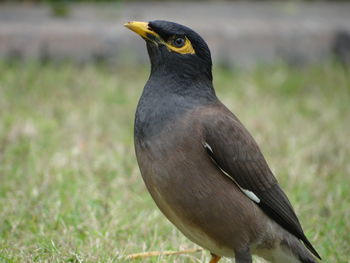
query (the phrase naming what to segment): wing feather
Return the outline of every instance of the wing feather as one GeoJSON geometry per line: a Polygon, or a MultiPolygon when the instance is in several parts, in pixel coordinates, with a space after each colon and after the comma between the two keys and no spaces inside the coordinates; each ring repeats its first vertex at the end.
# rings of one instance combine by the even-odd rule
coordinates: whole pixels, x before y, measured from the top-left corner
{"type": "Polygon", "coordinates": [[[213,110],[206,116],[204,125],[205,143],[209,145],[211,153],[209,153],[211,157],[219,167],[231,177],[242,188],[252,192],[261,200],[257,203],[266,214],[285,229],[298,238],[302,240],[309,249],[316,257],[321,258],[306,237],[289,200],[280,187],[255,141],[246,129],[232,113],[223,106],[218,110],[213,110]]]}

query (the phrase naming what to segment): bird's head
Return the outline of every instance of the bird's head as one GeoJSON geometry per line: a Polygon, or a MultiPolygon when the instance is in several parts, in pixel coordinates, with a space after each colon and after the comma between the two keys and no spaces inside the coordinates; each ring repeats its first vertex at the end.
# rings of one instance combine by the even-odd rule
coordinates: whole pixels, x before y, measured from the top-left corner
{"type": "Polygon", "coordinates": [[[183,79],[206,79],[210,81],[212,80],[212,75],[211,71],[212,65],[210,51],[206,43],[201,36],[188,27],[172,22],[158,20],[148,22],[138,22],[134,21],[126,23],[125,26],[139,35],[146,41],[149,55],[152,67],[152,74],[156,74],[158,72],[177,75],[183,79]]]}

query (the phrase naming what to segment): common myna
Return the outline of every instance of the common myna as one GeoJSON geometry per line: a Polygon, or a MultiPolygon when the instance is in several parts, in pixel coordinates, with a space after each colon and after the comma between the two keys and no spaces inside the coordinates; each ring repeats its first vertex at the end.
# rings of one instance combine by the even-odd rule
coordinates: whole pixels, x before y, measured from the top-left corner
{"type": "Polygon", "coordinates": [[[280,187],[255,141],[237,117],[218,100],[212,82],[212,64],[210,51],[205,41],[195,32],[189,28],[173,22],[156,20],[149,22],[128,22],[125,26],[140,35],[146,42],[151,64],[151,72],[137,107],[134,130],[136,155],[143,179],[151,195],[161,211],[186,237],[212,253],[211,263],[218,262],[221,257],[234,257],[237,263],[252,263],[252,254],[256,254],[271,262],[286,263],[315,263],[320,257],[305,235],[289,200],[280,187]]]}

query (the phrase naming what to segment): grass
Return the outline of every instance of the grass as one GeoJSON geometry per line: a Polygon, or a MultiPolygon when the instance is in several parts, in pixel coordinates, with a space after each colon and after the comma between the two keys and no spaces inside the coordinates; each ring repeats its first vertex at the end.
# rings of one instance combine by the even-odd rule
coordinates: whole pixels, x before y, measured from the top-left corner
{"type": "MultiPolygon", "coordinates": [[[[11,64],[1,62],[0,70],[0,262],[124,262],[122,256],[130,253],[155,250],[175,250],[195,247],[161,215],[144,187],[135,159],[133,145],[133,117],[137,101],[149,71],[143,68],[114,69],[94,66],[79,67],[68,64],[63,65],[11,64]]],[[[298,69],[280,65],[244,71],[215,70],[214,75],[218,96],[237,114],[259,143],[269,163],[292,202],[308,236],[326,262],[340,263],[349,262],[350,248],[350,142],[350,73],[335,65],[327,65],[298,69]]],[[[141,262],[204,262],[209,259],[209,252],[195,254],[147,259],[141,262]]]]}

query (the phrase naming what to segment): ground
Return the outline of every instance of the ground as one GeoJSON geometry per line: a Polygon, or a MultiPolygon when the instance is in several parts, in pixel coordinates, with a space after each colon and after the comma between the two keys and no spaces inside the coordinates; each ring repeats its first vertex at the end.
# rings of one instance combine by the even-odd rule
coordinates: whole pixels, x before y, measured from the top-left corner
{"type": "MultiPolygon", "coordinates": [[[[142,181],[135,158],[133,144],[133,117],[137,101],[148,74],[148,68],[115,68],[100,66],[75,66],[70,64],[48,65],[8,63],[1,62],[0,70],[0,262],[124,262],[123,255],[137,252],[159,250],[176,250],[195,247],[164,218],[151,199],[142,181]]],[[[349,142],[350,126],[350,73],[339,66],[330,63],[321,66],[298,69],[280,65],[261,67],[244,71],[214,70],[214,80],[218,96],[241,120],[255,137],[284,190],[290,198],[309,238],[326,262],[340,263],[349,262],[350,246],[350,176],[350,146],[349,142]]],[[[141,262],[204,262],[209,260],[209,252],[194,254],[146,259],[141,262]]]]}

